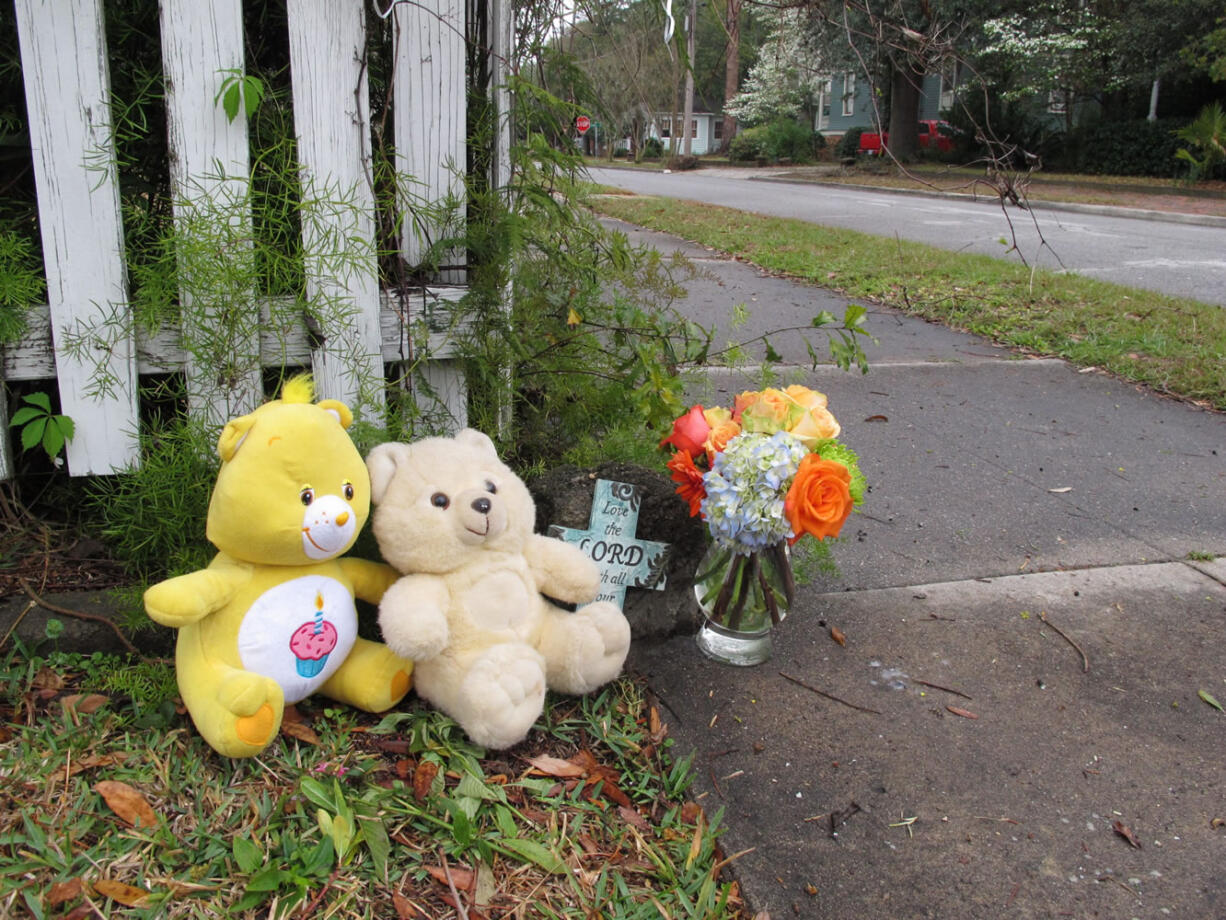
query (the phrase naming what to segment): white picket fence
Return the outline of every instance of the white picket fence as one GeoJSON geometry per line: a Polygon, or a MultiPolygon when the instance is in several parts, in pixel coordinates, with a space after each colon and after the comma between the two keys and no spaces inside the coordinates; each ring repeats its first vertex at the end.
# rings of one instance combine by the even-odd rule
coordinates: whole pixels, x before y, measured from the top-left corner
{"type": "MultiPolygon", "coordinates": [[[[180,330],[166,329],[145,341],[126,320],[129,306],[101,0],[15,0],[49,302],[32,313],[26,339],[0,354],[0,382],[50,378],[57,380],[62,412],[74,421],[75,435],[65,450],[72,475],[110,474],[138,461],[138,379],[142,373],[184,371],[191,410],[214,424],[251,409],[262,399],[259,365],[221,384],[215,367],[201,366],[181,344],[180,330]],[[82,330],[110,329],[106,337],[83,337],[82,330]]],[[[338,306],[328,327],[309,337],[305,328],[285,329],[275,342],[260,339],[256,316],[231,346],[258,355],[263,366],[310,364],[318,394],[377,412],[385,363],[405,361],[408,333],[426,319],[429,340],[411,342],[413,356],[428,355],[426,379],[458,426],[464,422],[464,383],[449,360],[448,304],[463,294],[463,273],[453,272],[404,299],[380,290],[374,265],[375,209],[371,178],[370,112],[365,63],[365,0],[287,0],[294,117],[301,180],[346,193],[357,205],[348,212],[302,222],[308,294],[338,306]],[[364,268],[339,276],[310,269],[337,257],[364,268]]],[[[409,178],[418,202],[437,202],[463,192],[458,175],[466,167],[465,19],[474,3],[490,18],[492,82],[501,131],[492,157],[497,187],[509,179],[508,96],[504,88],[512,37],[511,0],[416,0],[395,3],[394,125],[398,172],[409,178]]],[[[242,0],[160,0],[160,11],[172,185],[178,222],[187,220],[190,208],[244,198],[250,169],[246,115],[230,120],[216,101],[225,80],[244,70],[242,0]]],[[[430,229],[405,220],[400,247],[409,264],[417,264],[430,229]]],[[[13,437],[0,398],[0,481],[13,476],[13,437]]],[[[373,0],[383,15],[393,0],[373,0]]]]}

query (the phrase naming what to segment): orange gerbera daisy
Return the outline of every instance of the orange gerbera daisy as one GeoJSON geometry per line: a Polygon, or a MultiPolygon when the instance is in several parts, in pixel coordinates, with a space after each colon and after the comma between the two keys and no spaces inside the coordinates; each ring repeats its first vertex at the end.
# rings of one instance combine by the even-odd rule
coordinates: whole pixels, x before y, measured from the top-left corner
{"type": "Polygon", "coordinates": [[[666,465],[671,472],[671,479],[679,485],[675,492],[689,504],[691,517],[700,515],[702,501],[705,497],[705,490],[703,482],[703,471],[696,466],[692,457],[685,449],[674,453],[666,465]]]}

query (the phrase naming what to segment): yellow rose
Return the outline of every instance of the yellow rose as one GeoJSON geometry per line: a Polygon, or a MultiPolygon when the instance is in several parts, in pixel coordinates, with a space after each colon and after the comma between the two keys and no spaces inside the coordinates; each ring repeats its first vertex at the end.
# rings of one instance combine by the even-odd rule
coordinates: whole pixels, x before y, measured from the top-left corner
{"type": "Polygon", "coordinates": [[[800,385],[791,385],[784,390],[785,394],[804,409],[808,409],[816,407],[826,408],[828,404],[827,398],[825,394],[800,385]]]}
{"type": "Polygon", "coordinates": [[[818,406],[810,409],[803,415],[790,431],[792,435],[799,439],[808,449],[813,450],[818,440],[837,437],[841,431],[841,427],[835,418],[825,407],[818,406]]]}
{"type": "Polygon", "coordinates": [[[787,430],[800,414],[800,408],[786,393],[774,388],[767,388],[756,394],[756,398],[745,406],[741,414],[741,426],[745,431],[758,433],[769,434],[782,430],[787,430]]]}

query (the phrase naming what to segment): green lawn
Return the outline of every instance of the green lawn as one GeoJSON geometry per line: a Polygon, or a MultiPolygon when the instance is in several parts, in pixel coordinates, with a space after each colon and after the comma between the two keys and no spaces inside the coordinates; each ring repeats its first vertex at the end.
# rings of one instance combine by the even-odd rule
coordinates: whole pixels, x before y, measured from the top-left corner
{"type": "Polygon", "coordinates": [[[719,848],[720,817],[685,799],[691,767],[670,757],[667,731],[641,683],[626,677],[587,698],[555,698],[527,742],[506,755],[469,744],[451,720],[419,703],[379,719],[315,697],[293,710],[280,737],[259,757],[231,761],[210,751],[175,704],[174,672],[166,661],[137,663],[108,656],[47,655],[9,648],[0,667],[0,917],[290,918],[313,917],[444,920],[460,917],[617,918],[701,917],[717,920],[746,918],[736,884],[723,877],[728,860],[719,848]]]}

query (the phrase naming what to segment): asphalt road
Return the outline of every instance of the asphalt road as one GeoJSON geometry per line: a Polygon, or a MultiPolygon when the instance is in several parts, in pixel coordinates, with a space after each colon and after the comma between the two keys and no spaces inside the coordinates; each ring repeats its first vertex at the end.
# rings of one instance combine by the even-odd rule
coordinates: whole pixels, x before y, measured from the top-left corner
{"type": "Polygon", "coordinates": [[[675,173],[622,169],[590,168],[593,181],[639,193],[694,200],[767,215],[791,218],[917,241],[952,250],[981,253],[1057,270],[1067,270],[1098,279],[1226,306],[1226,228],[1165,220],[1068,211],[1045,208],[1029,212],[1011,208],[1006,214],[996,202],[946,199],[774,179],[746,178],[743,172],[712,170],[675,173]],[[1016,237],[1018,252],[1007,252],[1007,243],[1016,237]]]}

